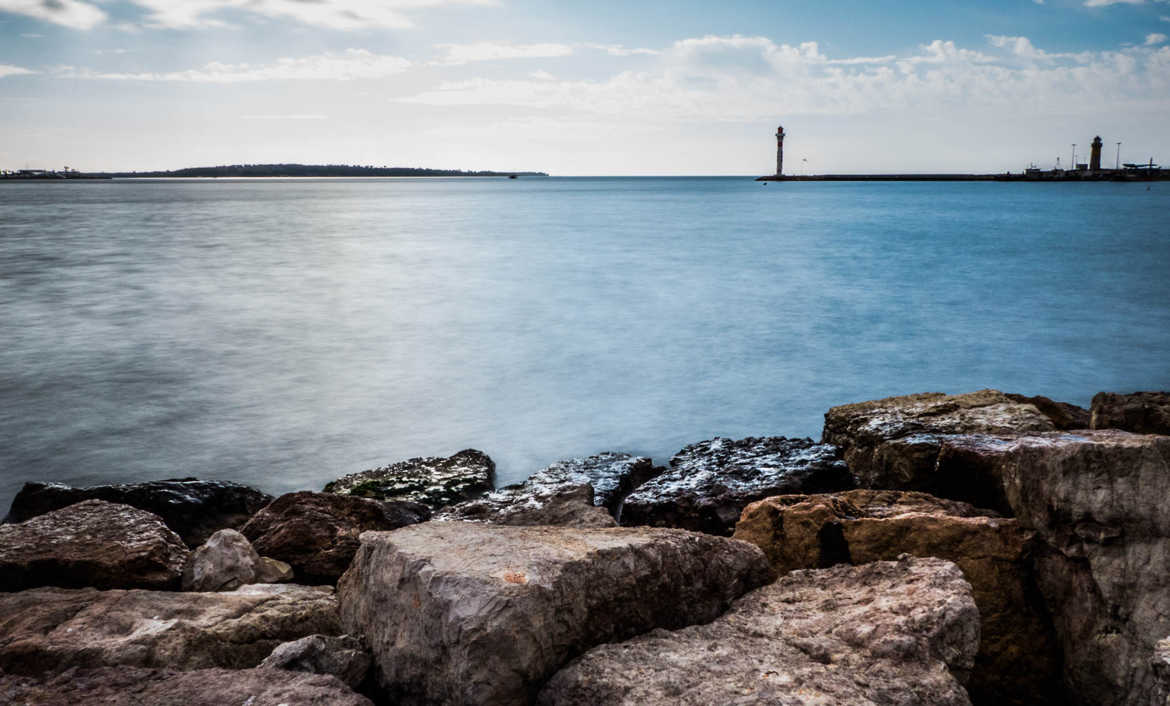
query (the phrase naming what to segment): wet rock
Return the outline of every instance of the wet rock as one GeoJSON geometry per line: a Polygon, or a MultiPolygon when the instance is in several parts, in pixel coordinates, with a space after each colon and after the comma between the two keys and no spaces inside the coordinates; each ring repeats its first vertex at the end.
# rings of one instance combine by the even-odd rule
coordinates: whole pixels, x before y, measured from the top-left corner
{"type": "Polygon", "coordinates": [[[519,527],[463,522],[430,522],[389,532],[367,532],[350,569],[341,579],[338,590],[343,625],[371,647],[383,696],[393,703],[527,704],[543,681],[570,658],[598,643],[627,638],[655,627],[677,628],[714,619],[738,596],[774,577],[761,550],[747,543],[683,531],[644,528],[582,529],[558,527],[519,527]]]}
{"type": "Polygon", "coordinates": [[[863,564],[905,555],[936,557],[955,562],[971,585],[981,618],[982,639],[968,689],[975,704],[1067,704],[1061,685],[1060,653],[1050,620],[1040,600],[1031,569],[1032,532],[1021,528],[1016,520],[1003,518],[960,502],[945,500],[917,492],[858,490],[828,495],[795,495],[770,498],[747,506],[733,536],[760,546],[779,573],[842,563],[863,564]]]}
{"type": "Polygon", "coordinates": [[[594,491],[593,504],[606,508],[615,518],[624,498],[636,488],[665,470],[659,467],[654,467],[650,458],[621,453],[605,452],[594,456],[558,461],[534,475],[528,482],[546,485],[571,484],[590,484],[594,491]]]}
{"type": "Polygon", "coordinates": [[[363,681],[371,664],[371,657],[360,641],[351,636],[312,635],[279,646],[261,663],[260,667],[318,674],[331,675],[353,688],[357,688],[363,681]]]}
{"type": "Polygon", "coordinates": [[[832,704],[836,706],[957,706],[970,704],[962,683],[973,662],[979,640],[979,615],[967,584],[956,566],[938,558],[912,559],[792,573],[739,599],[726,614],[707,624],[671,631],[657,630],[624,642],[597,646],[552,677],[540,693],[539,703],[545,706],[586,706],[610,704],[657,706],[727,704],[832,704]]]}
{"type": "Polygon", "coordinates": [[[223,706],[227,704],[253,706],[315,706],[326,704],[333,706],[372,706],[371,702],[333,677],[311,674],[297,674],[274,669],[248,669],[244,670],[206,669],[190,671],[118,667],[91,669],[73,669],[41,679],[0,674],[0,701],[10,704],[37,704],[41,706],[75,706],[79,704],[90,706],[135,706],[149,704],[170,704],[188,706],[223,706]]]}
{"type": "Polygon", "coordinates": [[[1045,396],[1035,396],[1031,397],[1007,392],[1005,396],[1014,401],[1027,404],[1031,404],[1050,419],[1058,430],[1089,429],[1091,418],[1090,410],[1068,403],[1055,401],[1045,396]]]}
{"type": "Polygon", "coordinates": [[[359,497],[305,491],[283,495],[256,514],[241,530],[259,553],[291,564],[301,582],[334,583],[349,565],[359,545],[358,535],[367,530],[388,530],[427,520],[430,516],[429,509],[414,502],[380,502],[359,497]]]}
{"type": "Polygon", "coordinates": [[[621,512],[621,524],[628,526],[674,527],[726,536],[731,534],[743,508],[750,503],[773,495],[841,490],[852,486],[848,471],[836,447],[806,439],[768,437],[737,440],[717,438],[688,446],[674,456],[667,471],[642,485],[627,497],[621,512]]]}
{"type": "Polygon", "coordinates": [[[15,591],[38,586],[177,589],[188,550],[178,535],[171,531],[158,516],[134,507],[97,500],[89,500],[35,517],[22,523],[0,525],[0,591],[15,591]]]}
{"type": "Polygon", "coordinates": [[[1040,541],[1035,562],[1036,580],[1050,610],[1065,655],[1065,680],[1078,703],[1108,705],[1163,704],[1170,695],[1167,683],[1159,679],[1152,666],[1158,643],[1170,633],[1170,502],[1170,437],[1101,430],[1028,436],[987,446],[985,452],[989,458],[996,453],[1007,496],[1022,526],[1034,529],[1040,541]]]}
{"type": "Polygon", "coordinates": [[[926,393],[890,398],[835,407],[826,412],[822,442],[839,445],[858,487],[923,491],[936,496],[964,501],[1003,512],[1009,511],[999,480],[991,470],[978,465],[968,466],[963,455],[941,456],[942,449],[949,440],[959,436],[1005,436],[1057,430],[1054,422],[1033,404],[1018,401],[996,390],[983,390],[959,395],[926,393]]]}
{"type": "Polygon", "coordinates": [[[270,502],[273,497],[248,486],[226,481],[205,481],[189,478],[132,484],[122,484],[75,488],[55,483],[26,483],[13,502],[6,522],[22,522],[33,517],[86,500],[95,499],[132,506],[156,514],[191,547],[202,545],[217,529],[239,529],[252,515],[270,502]]]}
{"type": "Polygon", "coordinates": [[[241,533],[231,529],[217,531],[207,542],[191,552],[183,568],[182,585],[184,591],[216,591],[233,590],[243,585],[254,583],[278,583],[292,580],[291,567],[283,562],[260,557],[251,544],[241,533]]]}
{"type": "Polygon", "coordinates": [[[1170,392],[1137,392],[1130,394],[1122,394],[1101,392],[1092,399],[1091,428],[1096,429],[1120,429],[1136,433],[1170,435],[1170,392]]]}
{"type": "Polygon", "coordinates": [[[437,457],[415,458],[387,466],[348,475],[326,484],[324,492],[383,500],[392,500],[416,502],[437,509],[469,500],[491,491],[494,487],[494,462],[485,454],[477,450],[467,449],[447,458],[437,457]]]}
{"type": "Polygon", "coordinates": [[[314,634],[339,634],[336,597],[330,588],[287,585],[249,585],[232,592],[208,593],[41,588],[0,595],[0,671],[34,675],[73,667],[138,666],[189,670],[216,667],[239,669],[257,666],[279,644],[314,634]]]}
{"type": "Polygon", "coordinates": [[[588,483],[547,483],[535,482],[531,480],[521,485],[506,487],[473,500],[446,508],[435,516],[436,521],[476,521],[515,526],[547,525],[587,528],[615,527],[618,523],[606,509],[595,505],[594,488],[588,483]]]}

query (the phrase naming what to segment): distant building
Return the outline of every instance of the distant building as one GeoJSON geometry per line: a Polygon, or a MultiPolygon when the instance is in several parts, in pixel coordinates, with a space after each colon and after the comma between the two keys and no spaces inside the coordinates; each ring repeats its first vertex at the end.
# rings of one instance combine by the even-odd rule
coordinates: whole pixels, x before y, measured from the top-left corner
{"type": "Polygon", "coordinates": [[[783,167],[783,144],[785,136],[785,133],[782,126],[778,126],[776,135],[777,141],[776,170],[776,176],[781,176],[783,167]]]}
{"type": "Polygon", "coordinates": [[[1101,170],[1101,156],[1103,143],[1100,136],[1096,136],[1091,144],[1091,156],[1089,166],[1089,170],[1096,172],[1101,170]]]}

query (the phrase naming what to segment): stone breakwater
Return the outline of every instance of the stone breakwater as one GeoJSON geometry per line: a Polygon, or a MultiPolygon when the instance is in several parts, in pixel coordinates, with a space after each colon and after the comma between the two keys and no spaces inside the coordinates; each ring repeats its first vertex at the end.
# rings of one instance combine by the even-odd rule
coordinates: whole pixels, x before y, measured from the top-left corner
{"type": "Polygon", "coordinates": [[[556,462],[520,484],[496,489],[491,458],[469,449],[447,458],[415,458],[338,478],[323,489],[273,497],[239,484],[183,479],[87,488],[28,482],[0,527],[0,703],[25,704],[635,704],[1064,704],[1118,706],[1166,704],[1170,691],[1170,392],[1100,393],[1089,410],[1049,399],[985,390],[963,394],[924,393],[844,405],[827,411],[822,439],[714,438],[689,445],[664,464],[618,452],[556,462]]]}

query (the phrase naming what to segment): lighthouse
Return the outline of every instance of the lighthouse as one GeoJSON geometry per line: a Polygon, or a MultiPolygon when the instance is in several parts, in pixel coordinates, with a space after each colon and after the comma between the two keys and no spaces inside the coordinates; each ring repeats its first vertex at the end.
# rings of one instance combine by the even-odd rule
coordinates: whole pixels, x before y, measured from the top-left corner
{"type": "Polygon", "coordinates": [[[777,143],[776,170],[776,176],[778,177],[782,175],[783,162],[783,146],[785,135],[785,133],[782,126],[779,126],[776,133],[777,143]]]}
{"type": "Polygon", "coordinates": [[[1090,170],[1094,172],[1100,171],[1101,167],[1101,156],[1103,143],[1101,137],[1097,135],[1091,144],[1090,170]]]}

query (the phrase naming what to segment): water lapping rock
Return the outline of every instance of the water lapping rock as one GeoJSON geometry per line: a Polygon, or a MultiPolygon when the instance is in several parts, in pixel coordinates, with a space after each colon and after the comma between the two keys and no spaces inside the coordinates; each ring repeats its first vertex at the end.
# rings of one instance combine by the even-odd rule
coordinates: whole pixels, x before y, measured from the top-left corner
{"type": "Polygon", "coordinates": [[[540,685],[569,659],[598,643],[628,638],[656,627],[676,628],[717,618],[737,596],[770,580],[774,576],[761,550],[749,543],[683,531],[644,528],[583,529],[559,527],[519,527],[467,522],[430,522],[389,532],[363,533],[361,549],[338,586],[342,621],[348,632],[360,634],[373,653],[379,682],[386,700],[402,704],[521,704],[530,702],[540,685]]]}
{"type": "Polygon", "coordinates": [[[255,667],[282,643],[313,634],[340,635],[336,598],[331,588],[256,583],[231,592],[205,593],[153,591],[41,588],[0,595],[0,671],[35,675],[78,667],[132,666],[189,670],[218,667],[237,669],[255,667]]]}
{"type": "Polygon", "coordinates": [[[1130,394],[1123,394],[1100,392],[1092,399],[1091,425],[1093,429],[1119,429],[1137,433],[1170,435],[1170,392],[1137,392],[1130,394]]]}
{"type": "Polygon", "coordinates": [[[205,481],[191,478],[130,484],[119,484],[77,488],[55,483],[30,482],[25,484],[15,498],[5,522],[20,522],[86,500],[94,499],[131,506],[156,514],[191,547],[202,545],[217,529],[240,529],[253,514],[272,501],[273,497],[250,487],[229,481],[205,481]]]}
{"type": "Polygon", "coordinates": [[[364,498],[306,491],[283,495],[254,516],[242,530],[242,534],[250,540],[257,551],[285,562],[292,566],[301,581],[333,584],[348,567],[359,545],[359,535],[365,530],[389,530],[427,520],[431,512],[426,506],[410,502],[380,502],[364,498]]]}
{"type": "Polygon", "coordinates": [[[171,531],[157,515],[131,506],[98,500],[88,500],[40,515],[21,523],[0,525],[0,591],[17,591],[38,586],[178,589],[181,573],[189,550],[178,535],[171,531]]]}
{"type": "Polygon", "coordinates": [[[475,449],[466,449],[446,458],[438,457],[415,458],[387,466],[347,475],[329,483],[324,488],[324,492],[383,500],[411,501],[423,504],[434,510],[469,500],[494,490],[495,463],[485,454],[475,449]]]}
{"type": "Polygon", "coordinates": [[[734,440],[719,437],[685,447],[671,459],[669,469],[638,488],[627,497],[621,511],[621,523],[626,526],[676,527],[725,536],[731,535],[742,510],[750,503],[773,495],[833,491],[852,487],[851,479],[837,447],[830,444],[818,444],[809,439],[791,439],[783,437],[749,438],[734,440]]]}
{"type": "Polygon", "coordinates": [[[954,563],[932,558],[908,558],[898,561],[792,573],[737,600],[727,613],[711,622],[672,631],[658,629],[625,642],[605,644],[591,650],[554,675],[538,695],[541,706],[592,706],[596,704],[656,706],[727,704],[831,704],[838,706],[965,706],[971,703],[962,685],[973,663],[979,641],[979,615],[967,583],[954,563]]]}
{"type": "Polygon", "coordinates": [[[896,559],[900,554],[947,559],[957,564],[971,585],[980,614],[982,639],[968,688],[976,704],[1064,704],[1067,697],[1061,685],[1060,654],[1048,613],[1040,603],[1031,571],[1033,532],[1023,529],[1015,519],[1004,518],[961,502],[945,500],[917,492],[857,490],[834,494],[778,496],[747,506],[733,537],[759,545],[780,574],[793,570],[896,559]]]}

